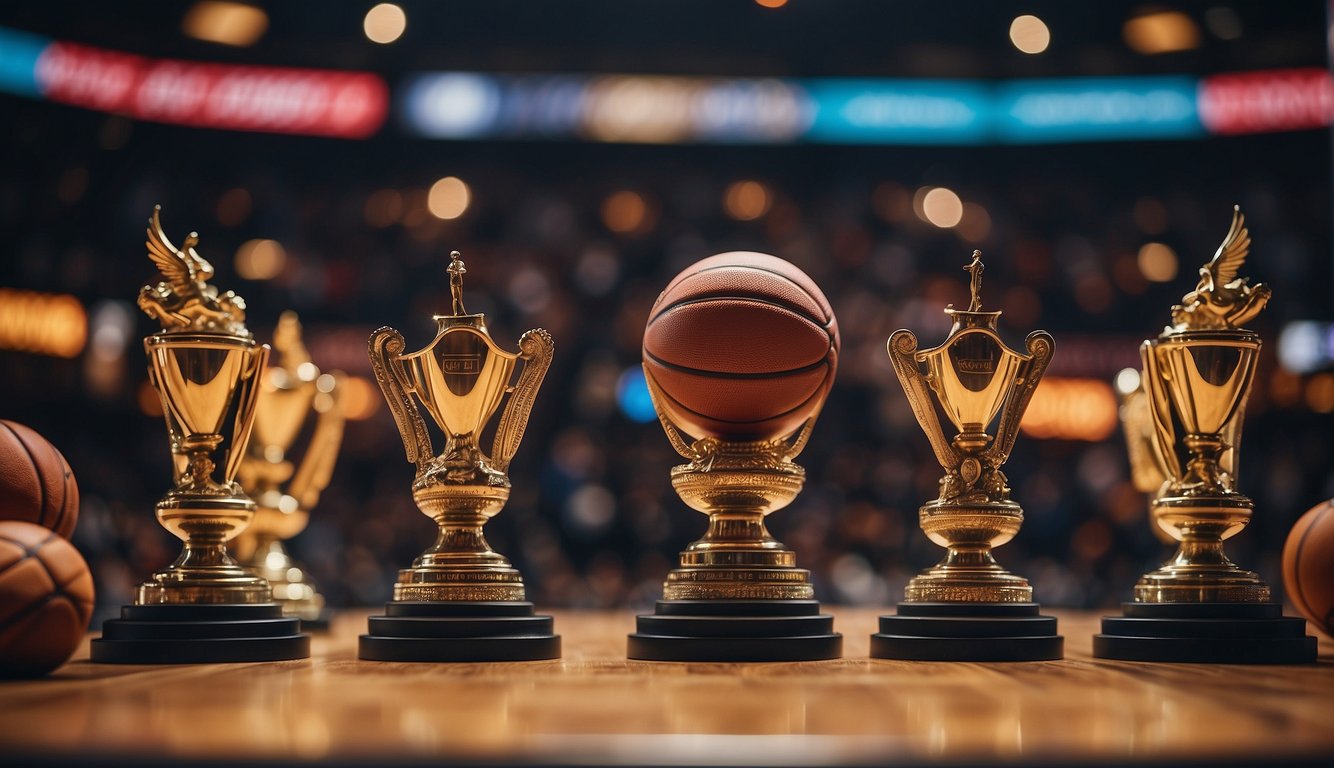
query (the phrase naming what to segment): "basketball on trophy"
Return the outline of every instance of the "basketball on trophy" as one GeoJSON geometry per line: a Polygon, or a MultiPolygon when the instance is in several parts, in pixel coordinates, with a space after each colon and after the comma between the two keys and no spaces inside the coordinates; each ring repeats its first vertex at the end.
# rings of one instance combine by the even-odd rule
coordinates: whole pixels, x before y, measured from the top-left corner
{"type": "Polygon", "coordinates": [[[732,440],[769,440],[788,436],[819,411],[835,377],[840,340],[836,318],[824,294],[807,275],[786,260],[760,253],[728,252],[700,260],[675,276],[654,304],[643,338],[644,371],[654,389],[659,408],[677,427],[696,438],[709,437],[732,440]]]}
{"type": "Polygon", "coordinates": [[[8,520],[0,522],[0,677],[27,677],[45,674],[64,663],[78,647],[88,626],[93,608],[94,589],[90,571],[82,556],[70,543],[56,533],[32,523],[8,520]]]}
{"type": "Polygon", "coordinates": [[[79,509],[79,490],[72,471],[62,454],[47,440],[31,428],[10,420],[0,420],[0,520],[24,521],[48,528],[63,538],[69,538],[76,527],[79,509]]]}

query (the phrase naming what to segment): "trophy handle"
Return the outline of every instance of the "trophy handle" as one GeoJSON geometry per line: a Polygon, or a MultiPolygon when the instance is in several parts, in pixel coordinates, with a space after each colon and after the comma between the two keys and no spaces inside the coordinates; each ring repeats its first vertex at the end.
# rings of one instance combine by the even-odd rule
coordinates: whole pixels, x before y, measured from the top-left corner
{"type": "Polygon", "coordinates": [[[1168,480],[1174,480],[1182,477],[1183,471],[1176,449],[1176,438],[1172,418],[1170,401],[1152,343],[1146,340],[1140,347],[1143,366],[1142,386],[1148,401],[1156,456],[1160,467],[1168,480]]]}
{"type": "Polygon", "coordinates": [[[644,368],[645,380],[655,412],[666,435],[672,447],[684,458],[691,461],[697,461],[700,457],[699,452],[692,448],[692,444],[668,418],[659,404],[662,394],[652,376],[644,368]]]}
{"type": "Polygon", "coordinates": [[[369,355],[375,377],[385,397],[404,445],[407,460],[416,465],[419,474],[426,469],[433,455],[433,450],[426,426],[415,403],[411,397],[398,360],[405,348],[404,338],[397,330],[383,326],[372,334],[369,341],[369,355]]]}
{"type": "Polygon", "coordinates": [[[502,473],[506,470],[522,439],[539,388],[550,365],[554,354],[554,342],[549,332],[540,328],[526,331],[519,340],[519,357],[525,361],[523,369],[507,403],[494,437],[491,460],[492,467],[502,473]]]}
{"type": "Polygon", "coordinates": [[[261,389],[260,382],[268,361],[270,346],[263,343],[249,355],[249,367],[242,375],[237,394],[238,400],[233,433],[233,444],[228,447],[224,478],[224,482],[230,483],[234,479],[245,456],[255,421],[256,407],[261,389]]]}
{"type": "Polygon", "coordinates": [[[1156,440],[1149,398],[1142,386],[1124,397],[1120,409],[1120,416],[1126,440],[1132,481],[1137,490],[1146,493],[1156,493],[1167,479],[1156,440]]]}
{"type": "Polygon", "coordinates": [[[794,434],[795,438],[791,444],[786,450],[784,455],[786,459],[790,461],[800,454],[806,445],[813,430],[813,427],[822,409],[823,405],[810,416],[794,434]]]}
{"type": "Polygon", "coordinates": [[[893,333],[887,343],[888,355],[903,388],[915,417],[926,435],[941,466],[947,468],[953,468],[957,465],[959,458],[945,436],[940,424],[939,417],[933,405],[927,381],[922,373],[916,358],[918,340],[910,330],[902,329],[893,333]]]}
{"type": "Polygon", "coordinates": [[[1026,337],[1025,343],[1029,357],[1020,366],[1018,379],[1007,395],[998,426],[996,438],[984,455],[991,461],[993,466],[999,466],[1006,462],[1017,438],[1020,423],[1029,403],[1047,368],[1054,353],[1054,339],[1048,332],[1039,330],[1031,333],[1026,337]]]}
{"type": "Polygon", "coordinates": [[[342,405],[343,387],[342,375],[332,374],[335,383],[328,393],[317,393],[314,403],[317,418],[313,433],[302,461],[289,487],[289,494],[297,500],[300,508],[308,510],[315,506],[321,493],[330,482],[344,433],[345,417],[342,405]]]}

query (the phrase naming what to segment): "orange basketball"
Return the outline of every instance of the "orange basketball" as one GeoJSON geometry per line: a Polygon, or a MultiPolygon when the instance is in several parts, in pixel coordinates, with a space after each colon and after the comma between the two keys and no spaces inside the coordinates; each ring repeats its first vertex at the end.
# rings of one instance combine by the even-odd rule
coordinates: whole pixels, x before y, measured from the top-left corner
{"type": "Polygon", "coordinates": [[[1288,535],[1283,552],[1283,577],[1287,596],[1299,613],[1316,625],[1328,636],[1334,637],[1334,499],[1317,505],[1302,516],[1288,535]]]}
{"type": "Polygon", "coordinates": [[[88,626],[93,608],[94,591],[92,578],[84,559],[69,542],[46,528],[20,521],[0,521],[0,677],[33,676],[47,673],[64,663],[78,647],[88,626]]]}
{"type": "Polygon", "coordinates": [[[787,436],[820,409],[835,378],[840,338],[835,316],[824,294],[805,273],[790,263],[771,255],[734,251],[703,259],[676,275],[656,301],[644,332],[643,353],[645,373],[655,387],[657,404],[676,425],[691,436],[736,440],[772,439],[787,436]]]}
{"type": "Polygon", "coordinates": [[[73,473],[61,453],[49,442],[34,430],[12,421],[0,420],[0,520],[20,520],[43,526],[66,538],[71,536],[75,528],[79,510],[79,492],[73,473]]]}

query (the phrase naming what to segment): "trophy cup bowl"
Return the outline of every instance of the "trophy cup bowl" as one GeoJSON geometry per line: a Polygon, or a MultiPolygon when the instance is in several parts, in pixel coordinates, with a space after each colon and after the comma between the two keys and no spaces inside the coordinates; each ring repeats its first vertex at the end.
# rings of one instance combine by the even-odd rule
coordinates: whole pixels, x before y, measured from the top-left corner
{"type": "MultiPolygon", "coordinates": [[[[441,338],[438,344],[399,357],[407,374],[408,388],[418,396],[441,430],[451,436],[474,436],[499,408],[519,356],[500,349],[490,337],[469,326],[455,324],[457,330],[441,338]]],[[[481,315],[470,318],[481,324],[481,315]]]]}
{"type": "Polygon", "coordinates": [[[1122,604],[1122,616],[1102,618],[1102,632],[1094,636],[1093,656],[1134,661],[1244,663],[1302,663],[1316,660],[1316,639],[1304,635],[1303,621],[1282,616],[1281,604],[1272,602],[1270,587],[1255,573],[1241,569],[1224,554],[1223,542],[1241,531],[1252,518],[1254,503],[1234,488],[1244,407],[1255,372],[1261,341],[1258,335],[1240,326],[1263,310],[1272,292],[1262,284],[1253,286],[1239,272],[1249,252],[1250,238],[1239,209],[1235,207],[1231,228],[1211,260],[1199,272],[1198,286],[1172,308],[1172,324],[1141,345],[1142,374],[1121,413],[1138,488],[1158,487],[1149,506],[1155,525],[1179,544],[1167,563],[1141,577],[1134,588],[1134,601],[1122,604]]]}
{"type": "MultiPolygon", "coordinates": [[[[985,427],[995,418],[1009,393],[1023,358],[999,343],[995,338],[979,329],[961,330],[953,339],[953,343],[919,354],[918,360],[927,364],[932,388],[942,409],[963,435],[984,434],[985,427]]],[[[947,310],[947,314],[958,314],[953,310],[947,310]]],[[[999,316],[998,312],[985,314],[999,316]]]]}
{"type": "Polygon", "coordinates": [[[228,553],[226,545],[250,523],[257,507],[235,481],[253,430],[259,387],[270,347],[256,343],[244,323],[245,302],[232,292],[220,293],[207,282],[214,270],[194,249],[198,236],[191,232],[179,250],[165,237],[155,208],[144,243],[163,280],[140,290],[139,307],[162,323],[162,331],[145,339],[149,381],[159,393],[170,441],[175,484],[156,505],[156,517],[165,528],[184,542],[179,558],[138,587],[134,604],[122,608],[121,618],[105,621],[102,636],[92,641],[92,661],[115,663],[189,663],[283,660],[309,657],[310,638],[300,634],[298,620],[284,618],[267,581],[236,562],[228,553]]]}
{"type": "Polygon", "coordinates": [[[139,603],[264,603],[270,600],[269,584],[245,573],[227,553],[224,545],[250,524],[256,504],[233,482],[254,420],[258,380],[267,358],[268,346],[258,346],[252,339],[214,335],[157,334],[144,340],[152,378],[161,398],[172,447],[175,486],[156,506],[156,516],[163,526],[187,544],[179,560],[139,588],[139,603]]]}
{"type": "Polygon", "coordinates": [[[435,316],[438,334],[424,348],[406,354],[404,337],[391,327],[380,328],[370,337],[369,352],[374,371],[401,436],[408,461],[417,465],[411,493],[420,511],[437,524],[436,542],[400,572],[384,615],[369,618],[369,632],[359,639],[359,658],[377,661],[524,661],[560,658],[560,643],[550,616],[536,616],[519,571],[487,542],[482,528],[503,508],[511,492],[506,471],[526,428],[527,420],[555,348],[550,335],[543,329],[528,330],[519,340],[519,353],[505,352],[492,339],[481,314],[468,314],[463,306],[462,277],[466,270],[458,252],[453,252],[449,269],[453,313],[435,316]],[[509,394],[488,456],[478,444],[479,436],[509,394]],[[445,437],[444,449],[437,456],[420,409],[424,408],[445,437]],[[510,383],[521,359],[524,363],[516,382],[510,383]]]}
{"type": "Polygon", "coordinates": [[[1176,411],[1187,434],[1200,435],[1218,435],[1236,414],[1250,388],[1260,347],[1259,335],[1250,332],[1196,331],[1150,342],[1151,348],[1166,382],[1176,411]]]}

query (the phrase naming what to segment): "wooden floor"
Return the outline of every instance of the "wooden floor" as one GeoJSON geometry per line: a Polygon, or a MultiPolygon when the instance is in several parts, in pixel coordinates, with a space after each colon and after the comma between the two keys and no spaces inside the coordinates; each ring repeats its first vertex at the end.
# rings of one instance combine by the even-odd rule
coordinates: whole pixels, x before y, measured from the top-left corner
{"type": "Polygon", "coordinates": [[[90,757],[135,765],[147,758],[173,765],[190,759],[393,763],[490,761],[553,764],[696,764],[805,765],[863,763],[1199,763],[1334,762],[1334,643],[1322,638],[1320,664],[1297,667],[1150,665],[1093,660],[1089,652],[1096,616],[1058,613],[1069,656],[1065,661],[1021,664],[891,662],[866,659],[876,611],[836,611],[836,628],[846,636],[844,660],[794,664],[673,664],[626,661],[624,636],[634,625],[629,614],[556,614],[566,658],[551,662],[463,665],[357,662],[355,636],[365,628],[364,613],[340,616],[331,634],[317,637],[312,660],[280,663],[149,667],[92,665],[85,649],[47,680],[0,683],[0,766],[59,761],[87,765],[90,757]]]}

